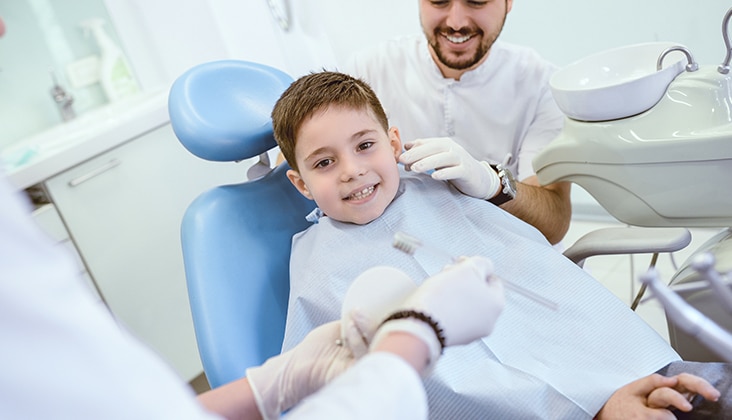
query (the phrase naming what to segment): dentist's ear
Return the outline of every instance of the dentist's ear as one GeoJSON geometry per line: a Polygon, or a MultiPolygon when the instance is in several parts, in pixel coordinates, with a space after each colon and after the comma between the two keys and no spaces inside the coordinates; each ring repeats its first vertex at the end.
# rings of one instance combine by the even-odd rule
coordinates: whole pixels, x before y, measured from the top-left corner
{"type": "Polygon", "coordinates": [[[310,200],[313,200],[312,194],[311,194],[304,181],[298,172],[290,168],[286,173],[287,177],[293,185],[302,195],[310,200]]]}
{"type": "Polygon", "coordinates": [[[393,149],[395,157],[398,163],[398,157],[402,154],[402,146],[399,131],[397,127],[390,127],[388,131],[388,135],[390,140],[390,143],[393,149]]]}

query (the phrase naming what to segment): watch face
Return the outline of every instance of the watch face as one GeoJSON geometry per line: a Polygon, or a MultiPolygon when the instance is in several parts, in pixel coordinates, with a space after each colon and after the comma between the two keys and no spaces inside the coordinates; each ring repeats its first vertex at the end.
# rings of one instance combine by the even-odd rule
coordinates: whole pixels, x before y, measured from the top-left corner
{"type": "Polygon", "coordinates": [[[499,164],[495,166],[497,172],[502,186],[501,190],[497,196],[489,200],[492,203],[498,206],[515,198],[517,190],[515,179],[510,171],[499,164]]]}
{"type": "Polygon", "coordinates": [[[501,165],[498,165],[499,171],[499,176],[504,187],[504,193],[508,194],[513,198],[515,198],[517,189],[516,186],[516,182],[514,177],[512,173],[509,169],[505,168],[501,165]]]}

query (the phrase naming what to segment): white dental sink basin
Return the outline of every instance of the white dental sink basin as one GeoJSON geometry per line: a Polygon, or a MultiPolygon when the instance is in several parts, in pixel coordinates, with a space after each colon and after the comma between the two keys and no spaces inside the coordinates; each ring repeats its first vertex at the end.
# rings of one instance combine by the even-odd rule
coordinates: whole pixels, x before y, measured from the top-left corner
{"type": "Polygon", "coordinates": [[[135,96],[98,108],[69,121],[61,123],[39,133],[16,142],[0,151],[0,165],[3,171],[18,188],[26,188],[81,162],[138,136],[167,122],[167,92],[155,92],[135,96]]]}
{"type": "Polygon", "coordinates": [[[611,121],[591,122],[567,119],[562,132],[534,159],[533,164],[540,182],[546,184],[561,181],[570,181],[582,186],[612,215],[619,220],[632,225],[650,227],[732,227],[732,195],[729,190],[729,181],[732,175],[732,74],[720,74],[714,66],[701,66],[698,71],[681,73],[670,83],[660,101],[650,109],[635,116],[611,121]]]}
{"type": "Polygon", "coordinates": [[[654,42],[626,46],[597,53],[575,62],[557,71],[550,80],[550,86],[557,105],[570,118],[582,121],[603,121],[623,118],[638,114],[649,109],[660,100],[670,82],[680,73],[684,71],[685,58],[682,54],[675,52],[668,55],[664,61],[662,70],[656,71],[657,59],[668,48],[680,45],[668,42],[654,42]]]}

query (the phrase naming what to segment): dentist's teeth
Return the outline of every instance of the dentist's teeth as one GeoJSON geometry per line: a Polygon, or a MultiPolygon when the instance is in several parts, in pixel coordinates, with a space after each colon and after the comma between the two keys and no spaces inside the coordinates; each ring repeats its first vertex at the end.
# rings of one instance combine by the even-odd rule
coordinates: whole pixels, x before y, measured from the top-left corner
{"type": "Polygon", "coordinates": [[[455,43],[461,43],[465,42],[471,38],[471,36],[456,36],[446,35],[446,37],[450,42],[455,43]]]}
{"type": "Polygon", "coordinates": [[[348,198],[352,199],[359,200],[369,196],[370,195],[374,192],[374,188],[375,187],[371,186],[353,194],[348,198]]]}

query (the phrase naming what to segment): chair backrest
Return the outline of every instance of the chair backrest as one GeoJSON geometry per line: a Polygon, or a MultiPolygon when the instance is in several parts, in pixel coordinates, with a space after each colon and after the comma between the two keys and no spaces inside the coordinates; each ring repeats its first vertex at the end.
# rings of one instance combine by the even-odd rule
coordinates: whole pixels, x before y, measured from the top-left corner
{"type": "MultiPolygon", "coordinates": [[[[308,227],[305,217],[314,207],[314,203],[300,195],[286,177],[287,164],[282,164],[262,177],[239,184],[216,187],[203,193],[192,202],[184,216],[181,228],[183,258],[196,338],[204,370],[210,385],[216,387],[243,376],[246,368],[260,364],[269,357],[280,352],[283,337],[289,290],[289,260],[292,235],[308,227]]],[[[292,81],[288,75],[268,66],[237,60],[224,60],[198,65],[180,76],[170,88],[169,109],[173,129],[182,144],[195,155],[208,160],[236,161],[257,156],[276,146],[272,133],[270,114],[277,99],[292,81]]]]}

